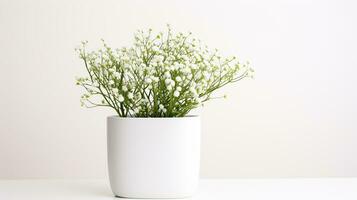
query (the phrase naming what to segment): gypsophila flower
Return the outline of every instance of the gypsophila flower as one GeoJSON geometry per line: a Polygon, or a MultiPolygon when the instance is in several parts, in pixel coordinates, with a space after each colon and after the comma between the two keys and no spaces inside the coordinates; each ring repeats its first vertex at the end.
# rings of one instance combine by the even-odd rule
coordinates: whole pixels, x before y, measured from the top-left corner
{"type": "Polygon", "coordinates": [[[120,79],[120,73],[118,72],[114,72],[113,74],[115,78],[120,79]]]}
{"type": "Polygon", "coordinates": [[[165,105],[159,104],[159,111],[164,112],[162,113],[166,113],[167,109],[163,106],[165,105]]]}
{"type": "Polygon", "coordinates": [[[171,75],[169,71],[166,71],[164,74],[165,78],[170,79],[171,77],[171,75]]]}
{"type": "Polygon", "coordinates": [[[150,78],[146,78],[145,81],[148,85],[149,84],[152,82],[152,79],[150,78]]]}
{"type": "Polygon", "coordinates": [[[181,82],[182,80],[183,79],[179,76],[178,76],[174,79],[178,82],[181,82]]]}
{"type": "Polygon", "coordinates": [[[159,47],[155,46],[153,46],[152,49],[154,51],[159,51],[159,47]]]}
{"type": "Polygon", "coordinates": [[[224,57],[218,54],[218,49],[211,50],[199,40],[192,37],[190,33],[185,34],[181,33],[173,34],[169,27],[166,34],[162,33],[155,34],[151,31],[138,31],[134,37],[134,44],[130,47],[125,47],[118,49],[112,49],[104,43],[103,48],[92,52],[86,50],[87,41],[82,43],[82,47],[76,49],[85,65],[89,76],[76,78],[76,84],[82,86],[86,91],[81,97],[81,105],[88,107],[105,106],[113,108],[118,115],[122,117],[130,116],[135,117],[182,117],[188,114],[191,110],[216,97],[212,96],[217,90],[226,85],[253,76],[254,70],[246,63],[239,62],[235,57],[224,57]],[[102,98],[97,98],[98,94],[102,98]]]}
{"type": "Polygon", "coordinates": [[[180,93],[180,92],[176,90],[176,92],[175,90],[173,95],[175,96],[173,97],[179,97],[180,93]]]}
{"type": "Polygon", "coordinates": [[[155,83],[159,81],[159,78],[154,76],[151,77],[151,78],[155,83]]]}
{"type": "Polygon", "coordinates": [[[165,82],[166,85],[171,85],[172,81],[171,79],[166,79],[165,82]]]}
{"type": "Polygon", "coordinates": [[[124,100],[124,97],[121,95],[118,96],[118,101],[121,102],[125,101],[124,100]]]}
{"type": "Polygon", "coordinates": [[[128,95],[127,95],[129,99],[133,99],[134,96],[133,93],[129,92],[128,95]]]}

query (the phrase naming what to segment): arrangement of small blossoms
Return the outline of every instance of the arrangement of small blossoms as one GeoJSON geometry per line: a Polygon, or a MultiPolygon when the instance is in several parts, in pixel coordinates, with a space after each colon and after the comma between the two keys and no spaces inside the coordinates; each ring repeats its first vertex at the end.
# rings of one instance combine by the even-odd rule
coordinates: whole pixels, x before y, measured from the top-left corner
{"type": "Polygon", "coordinates": [[[139,31],[135,34],[133,46],[129,48],[113,49],[104,43],[103,47],[97,51],[88,52],[86,48],[87,42],[82,42],[82,46],[76,49],[86,68],[88,76],[77,78],[77,84],[83,87],[86,92],[81,97],[82,106],[91,107],[105,106],[113,108],[120,117],[183,117],[206,101],[213,99],[212,93],[224,86],[252,76],[253,71],[247,63],[242,64],[234,57],[225,58],[219,55],[217,50],[210,50],[197,39],[193,38],[191,33],[182,33],[174,34],[168,25],[167,31],[154,34],[152,30],[144,31],[139,31]]]}

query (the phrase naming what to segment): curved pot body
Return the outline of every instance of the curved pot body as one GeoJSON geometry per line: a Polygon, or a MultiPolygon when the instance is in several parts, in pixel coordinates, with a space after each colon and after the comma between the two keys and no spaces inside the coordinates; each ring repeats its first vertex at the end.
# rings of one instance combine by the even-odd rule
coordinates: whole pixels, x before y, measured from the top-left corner
{"type": "Polygon", "coordinates": [[[197,116],[191,116],[179,118],[123,118],[112,116],[107,118],[107,130],[108,162],[110,183],[112,191],[116,196],[132,198],[182,198],[192,196],[197,188],[199,176],[200,150],[200,118],[197,116]]]}

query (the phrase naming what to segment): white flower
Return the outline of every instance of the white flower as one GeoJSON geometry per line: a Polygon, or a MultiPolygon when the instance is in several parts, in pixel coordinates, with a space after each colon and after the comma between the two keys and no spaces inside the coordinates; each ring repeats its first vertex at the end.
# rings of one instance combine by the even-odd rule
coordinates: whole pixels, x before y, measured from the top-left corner
{"type": "Polygon", "coordinates": [[[179,76],[178,76],[174,79],[178,82],[181,82],[182,80],[183,79],[179,76]]]}
{"type": "Polygon", "coordinates": [[[186,67],[182,69],[182,71],[181,69],[182,73],[186,74],[186,75],[191,73],[191,72],[190,68],[186,67]]]}
{"type": "Polygon", "coordinates": [[[196,64],[192,64],[191,67],[193,69],[198,69],[198,66],[196,64]]]}
{"type": "Polygon", "coordinates": [[[175,69],[180,69],[184,68],[184,65],[180,63],[176,63],[175,65],[175,69]]]}
{"type": "Polygon", "coordinates": [[[126,55],[125,55],[121,58],[124,60],[129,60],[129,57],[126,55]]]}
{"type": "Polygon", "coordinates": [[[209,80],[210,79],[210,75],[206,70],[205,72],[204,70],[203,75],[206,80],[209,80]]]}
{"type": "Polygon", "coordinates": [[[154,45],[159,46],[161,43],[161,41],[159,40],[155,40],[153,43],[154,45]]]}
{"type": "Polygon", "coordinates": [[[171,71],[174,71],[176,69],[175,66],[171,66],[167,68],[171,71]]]}
{"type": "Polygon", "coordinates": [[[141,99],[141,102],[144,104],[148,103],[148,100],[146,98],[142,98],[144,99],[141,99]]]}
{"type": "Polygon", "coordinates": [[[182,57],[183,60],[188,61],[189,60],[188,56],[184,55],[182,57]]]}
{"type": "Polygon", "coordinates": [[[118,89],[117,88],[113,88],[113,91],[116,95],[118,93],[118,89]]]}
{"type": "Polygon", "coordinates": [[[166,71],[164,74],[165,78],[170,79],[171,77],[171,75],[169,71],[166,71]]]}
{"type": "Polygon", "coordinates": [[[121,76],[119,72],[114,72],[113,74],[115,78],[120,79],[121,76]]]}
{"type": "Polygon", "coordinates": [[[178,67],[179,63],[178,62],[174,62],[173,65],[175,68],[179,68],[179,65],[178,67]]]}
{"type": "Polygon", "coordinates": [[[192,85],[189,89],[191,93],[196,94],[197,92],[194,86],[193,88],[192,85]]]}
{"type": "Polygon", "coordinates": [[[176,89],[176,90],[180,92],[182,89],[179,85],[176,89]]]}
{"type": "Polygon", "coordinates": [[[158,82],[159,80],[159,78],[154,76],[151,77],[151,78],[154,82],[158,82]]]}
{"type": "Polygon", "coordinates": [[[151,78],[147,78],[146,77],[145,82],[148,84],[152,83],[152,79],[151,78]]]}
{"type": "Polygon", "coordinates": [[[159,111],[163,111],[161,112],[166,113],[167,109],[163,106],[165,105],[159,104],[159,111]]]}
{"type": "Polygon", "coordinates": [[[158,46],[153,46],[152,49],[154,51],[159,51],[160,50],[158,46]]]}
{"type": "Polygon", "coordinates": [[[133,99],[134,96],[133,93],[129,92],[128,95],[127,95],[129,99],[133,99]]]}
{"type": "Polygon", "coordinates": [[[125,62],[123,67],[126,69],[130,69],[130,64],[126,63],[125,62]]]}
{"type": "Polygon", "coordinates": [[[152,60],[154,61],[152,62],[158,62],[159,63],[163,61],[164,59],[165,58],[161,55],[155,55],[152,60]]]}
{"type": "Polygon", "coordinates": [[[109,85],[114,85],[116,83],[112,80],[110,80],[109,83],[109,85]]]}
{"type": "Polygon", "coordinates": [[[129,89],[125,86],[122,86],[122,90],[125,92],[129,89]]]}
{"type": "Polygon", "coordinates": [[[177,97],[180,95],[180,92],[176,90],[174,93],[174,96],[177,97]]]}
{"type": "Polygon", "coordinates": [[[125,101],[124,100],[124,97],[121,95],[118,96],[118,101],[121,102],[125,101]]]}
{"type": "Polygon", "coordinates": [[[168,85],[167,88],[167,90],[171,91],[173,89],[171,85],[168,85]]]}
{"type": "Polygon", "coordinates": [[[171,85],[172,81],[171,79],[166,79],[165,82],[166,85],[171,85]]]}
{"type": "Polygon", "coordinates": [[[188,79],[192,79],[193,75],[191,74],[189,74],[185,77],[188,79]]]}

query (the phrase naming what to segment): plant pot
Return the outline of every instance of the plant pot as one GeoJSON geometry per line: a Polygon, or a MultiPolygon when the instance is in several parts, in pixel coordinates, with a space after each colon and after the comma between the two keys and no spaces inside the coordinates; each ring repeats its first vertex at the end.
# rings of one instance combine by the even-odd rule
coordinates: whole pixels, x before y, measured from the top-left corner
{"type": "Polygon", "coordinates": [[[200,120],[199,116],[192,116],[177,118],[123,118],[115,116],[109,116],[107,120],[108,167],[111,188],[115,196],[131,198],[182,198],[192,196],[197,188],[199,176],[200,150],[200,120]]]}

